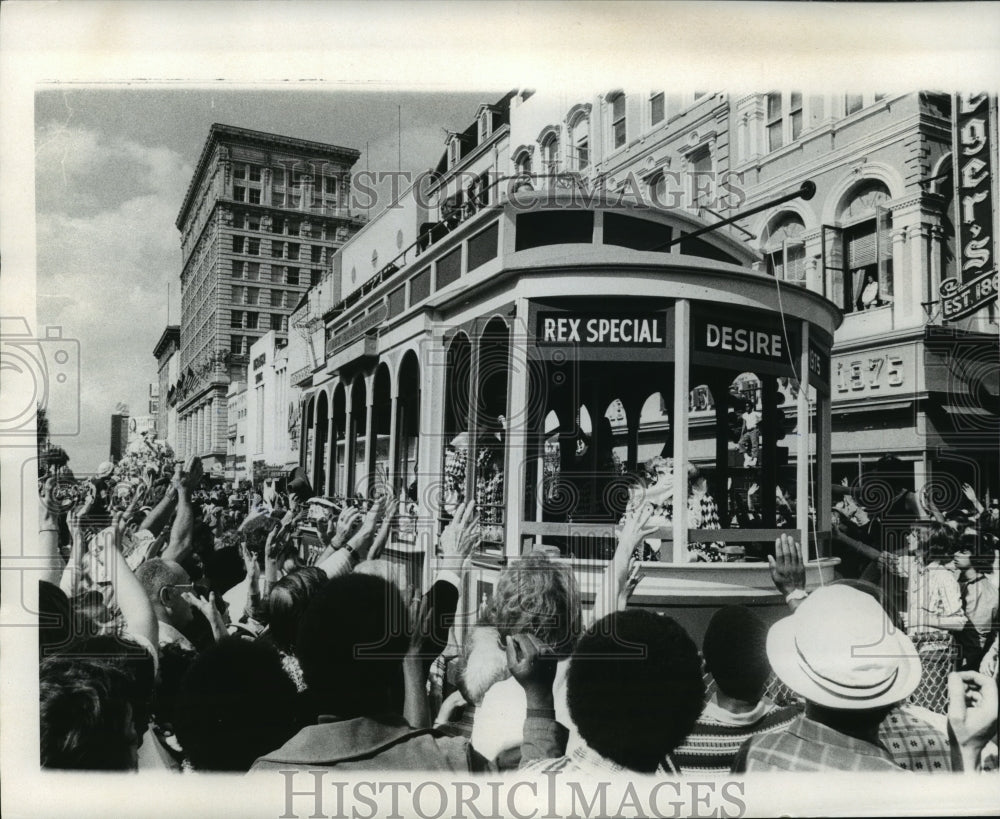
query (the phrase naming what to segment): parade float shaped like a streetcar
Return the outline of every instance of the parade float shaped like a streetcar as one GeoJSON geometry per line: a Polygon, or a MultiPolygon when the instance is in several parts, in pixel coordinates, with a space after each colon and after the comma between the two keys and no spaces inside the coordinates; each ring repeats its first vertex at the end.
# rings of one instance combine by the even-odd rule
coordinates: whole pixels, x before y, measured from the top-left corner
{"type": "MultiPolygon", "coordinates": [[[[784,602],[772,585],[766,556],[781,533],[800,542],[810,586],[831,581],[836,560],[830,556],[831,480],[830,348],[842,313],[822,295],[765,274],[757,252],[713,221],[686,212],[589,196],[541,178],[515,188],[501,179],[497,193],[431,224],[365,288],[356,289],[326,314],[326,363],[304,386],[302,460],[319,492],[336,498],[372,492],[370,476],[384,473],[402,499],[399,528],[387,553],[416,584],[425,583],[436,561],[436,537],[461,499],[476,499],[485,534],[464,591],[474,604],[489,597],[501,567],[538,548],[573,567],[588,607],[611,555],[622,516],[631,504],[653,502],[660,527],[645,543],[642,576],[629,604],[670,612],[699,639],[713,609],[734,602],[757,607],[766,620],[780,616],[784,602]]],[[[813,194],[810,182],[783,197],[742,209],[740,217],[813,194]]]]}

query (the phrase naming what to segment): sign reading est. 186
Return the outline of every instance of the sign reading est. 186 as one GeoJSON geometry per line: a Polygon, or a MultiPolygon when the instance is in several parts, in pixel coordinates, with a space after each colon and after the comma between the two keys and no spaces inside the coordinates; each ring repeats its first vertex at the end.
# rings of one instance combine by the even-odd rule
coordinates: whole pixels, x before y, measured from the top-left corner
{"type": "Polygon", "coordinates": [[[666,341],[666,316],[662,313],[630,314],[608,314],[541,311],[537,315],[536,343],[540,345],[621,346],[636,348],[664,348],[666,341]]]}
{"type": "Polygon", "coordinates": [[[945,320],[956,320],[976,312],[986,304],[997,300],[996,217],[998,203],[994,200],[997,169],[994,164],[996,148],[996,99],[984,93],[960,93],[953,96],[953,154],[955,189],[955,214],[957,275],[941,282],[939,291],[942,301],[942,315],[945,320]]]}

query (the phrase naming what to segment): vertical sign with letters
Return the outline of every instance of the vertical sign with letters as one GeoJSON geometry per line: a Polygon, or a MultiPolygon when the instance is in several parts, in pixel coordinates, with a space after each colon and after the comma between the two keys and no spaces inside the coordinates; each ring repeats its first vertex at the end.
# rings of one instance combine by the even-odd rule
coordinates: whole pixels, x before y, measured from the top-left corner
{"type": "Polygon", "coordinates": [[[955,320],[975,312],[989,302],[996,300],[998,280],[996,254],[996,170],[993,157],[997,149],[996,116],[996,98],[983,93],[958,93],[953,96],[953,161],[957,275],[942,282],[939,289],[944,320],[955,320]]]}

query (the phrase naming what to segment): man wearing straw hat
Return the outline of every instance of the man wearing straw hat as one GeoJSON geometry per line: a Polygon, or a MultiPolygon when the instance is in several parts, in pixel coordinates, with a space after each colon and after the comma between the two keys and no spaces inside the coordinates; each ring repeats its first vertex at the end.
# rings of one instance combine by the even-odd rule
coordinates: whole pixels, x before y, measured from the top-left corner
{"type": "MultiPolygon", "coordinates": [[[[742,746],[734,762],[733,772],[797,771],[802,772],[850,771],[855,772],[902,771],[878,739],[879,725],[893,706],[909,697],[920,681],[921,663],[911,640],[891,624],[887,614],[873,597],[845,585],[833,585],[817,589],[798,605],[794,614],[772,625],[767,638],[767,655],[778,678],[806,700],[806,712],[783,731],[752,737],[742,746]]],[[[982,746],[996,730],[997,687],[982,684],[985,678],[977,674],[951,674],[949,716],[955,769],[974,767],[982,746]]]]}

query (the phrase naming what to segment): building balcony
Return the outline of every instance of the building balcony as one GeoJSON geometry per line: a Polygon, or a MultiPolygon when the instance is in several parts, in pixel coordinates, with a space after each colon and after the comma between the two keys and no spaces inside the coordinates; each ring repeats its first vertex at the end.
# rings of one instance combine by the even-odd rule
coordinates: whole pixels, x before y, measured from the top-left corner
{"type": "Polygon", "coordinates": [[[292,372],[289,378],[291,386],[300,386],[311,379],[313,368],[307,365],[292,372]]]}

